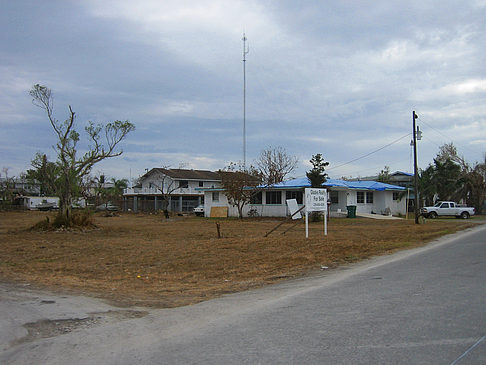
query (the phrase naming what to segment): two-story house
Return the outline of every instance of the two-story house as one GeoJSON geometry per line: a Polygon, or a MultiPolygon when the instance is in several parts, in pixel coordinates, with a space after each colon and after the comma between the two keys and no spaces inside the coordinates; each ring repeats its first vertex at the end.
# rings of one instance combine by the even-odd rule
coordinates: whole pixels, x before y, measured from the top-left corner
{"type": "Polygon", "coordinates": [[[124,210],[141,211],[153,211],[166,209],[173,212],[192,212],[193,208],[204,203],[204,192],[198,189],[205,188],[217,188],[221,186],[221,180],[220,175],[216,172],[205,170],[181,169],[153,168],[142,176],[139,180],[139,187],[130,187],[124,190],[124,210]]]}

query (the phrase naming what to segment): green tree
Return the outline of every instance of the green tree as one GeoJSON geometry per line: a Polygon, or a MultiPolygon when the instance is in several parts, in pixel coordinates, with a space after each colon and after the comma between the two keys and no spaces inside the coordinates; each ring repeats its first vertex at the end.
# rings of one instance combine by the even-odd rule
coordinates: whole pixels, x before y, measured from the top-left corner
{"type": "Polygon", "coordinates": [[[95,192],[96,194],[96,205],[103,204],[108,204],[111,200],[115,205],[122,199],[123,195],[124,189],[127,188],[128,180],[126,179],[121,179],[119,180],[115,178],[110,179],[110,182],[107,183],[104,175],[100,175],[99,177],[95,177],[92,181],[92,183],[96,184],[95,192]]]}
{"type": "Polygon", "coordinates": [[[117,202],[122,199],[123,195],[124,189],[126,189],[128,184],[128,180],[126,179],[118,179],[112,178],[111,180],[112,186],[108,188],[108,193],[109,199],[113,201],[113,202],[117,202]]]}
{"type": "MultiPolygon", "coordinates": [[[[321,154],[313,155],[310,161],[312,165],[312,169],[307,172],[306,175],[309,180],[311,184],[311,187],[316,188],[322,188],[322,186],[327,180],[328,175],[325,173],[325,169],[329,164],[329,162],[325,162],[321,154]]],[[[313,212],[311,215],[311,221],[316,222],[320,220],[320,212],[313,212]]]]}
{"type": "Polygon", "coordinates": [[[390,183],[391,179],[390,170],[389,166],[385,166],[384,168],[378,175],[377,181],[384,183],[390,183]]]}
{"type": "Polygon", "coordinates": [[[56,194],[56,187],[55,189],[56,181],[60,177],[60,173],[57,163],[49,162],[45,154],[37,153],[31,163],[33,169],[27,170],[27,178],[30,183],[40,183],[40,195],[45,196],[51,196],[56,194]]]}
{"type": "MultiPolygon", "coordinates": [[[[57,143],[53,146],[57,154],[57,159],[54,163],[56,168],[48,183],[60,200],[60,207],[58,217],[58,223],[68,226],[73,225],[72,208],[73,198],[80,195],[82,180],[88,175],[95,164],[105,159],[122,155],[122,151],[116,148],[129,132],[134,130],[135,126],[128,121],[121,121],[117,120],[104,125],[100,124],[96,125],[90,121],[85,129],[90,145],[88,152],[81,156],[77,156],[78,150],[77,145],[80,139],[80,135],[75,128],[75,114],[70,105],[68,118],[62,123],[53,116],[53,97],[50,88],[36,84],[30,91],[30,95],[33,99],[33,103],[45,111],[57,138],[57,143]]],[[[40,168],[36,157],[32,164],[34,168],[40,168]]],[[[45,163],[41,160],[40,167],[45,163]]]]}
{"type": "Polygon", "coordinates": [[[476,163],[474,167],[469,170],[463,179],[465,185],[466,195],[466,200],[467,204],[474,207],[476,211],[476,214],[482,214],[483,209],[486,195],[486,155],[484,163],[476,163]]]}
{"type": "Polygon", "coordinates": [[[435,181],[435,177],[436,171],[434,165],[430,164],[425,170],[420,170],[418,180],[419,189],[420,193],[420,197],[425,201],[425,206],[429,206],[433,205],[435,195],[437,190],[435,181]]]}
{"type": "Polygon", "coordinates": [[[306,175],[309,180],[311,184],[311,187],[316,188],[321,188],[323,183],[327,181],[328,176],[325,172],[325,168],[329,165],[329,162],[325,162],[320,152],[319,154],[313,155],[310,161],[312,165],[312,169],[307,172],[306,175]]]}
{"type": "Polygon", "coordinates": [[[462,186],[462,180],[463,174],[460,165],[456,163],[450,158],[443,160],[436,158],[434,160],[435,168],[435,172],[433,180],[434,181],[439,200],[451,200],[455,201],[461,198],[462,192],[461,190],[462,186]]]}

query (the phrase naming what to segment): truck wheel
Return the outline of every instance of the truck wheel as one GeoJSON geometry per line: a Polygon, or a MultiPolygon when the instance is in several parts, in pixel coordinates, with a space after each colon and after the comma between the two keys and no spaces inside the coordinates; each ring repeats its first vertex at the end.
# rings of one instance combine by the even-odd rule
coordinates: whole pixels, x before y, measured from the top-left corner
{"type": "Polygon", "coordinates": [[[460,216],[462,219],[468,219],[470,216],[468,212],[462,212],[460,216]]]}
{"type": "Polygon", "coordinates": [[[433,219],[437,218],[437,213],[435,212],[430,212],[429,214],[429,218],[433,219]]]}

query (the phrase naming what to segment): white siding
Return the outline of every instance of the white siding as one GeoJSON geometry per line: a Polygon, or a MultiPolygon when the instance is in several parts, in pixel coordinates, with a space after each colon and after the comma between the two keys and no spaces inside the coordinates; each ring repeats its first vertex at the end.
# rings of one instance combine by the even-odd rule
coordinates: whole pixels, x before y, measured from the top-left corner
{"type": "Polygon", "coordinates": [[[158,172],[154,172],[154,173],[147,177],[142,181],[142,192],[153,193],[158,189],[160,189],[162,182],[164,183],[163,190],[166,192],[171,190],[171,195],[202,195],[201,191],[196,189],[200,188],[199,183],[201,181],[203,182],[203,187],[212,187],[217,188],[221,186],[219,181],[187,180],[181,179],[173,179],[158,172]],[[179,188],[180,181],[188,181],[188,188],[179,188]]]}
{"type": "MultiPolygon", "coordinates": [[[[384,213],[386,208],[389,208],[392,214],[396,215],[400,214],[405,215],[406,211],[406,199],[404,198],[400,201],[393,201],[393,191],[368,191],[373,193],[373,203],[366,203],[366,191],[364,191],[364,203],[357,203],[357,190],[349,190],[347,191],[339,191],[338,195],[339,203],[331,206],[331,211],[336,211],[340,208],[342,212],[347,212],[347,205],[357,205],[357,213],[369,213],[373,212],[379,214],[384,213]]],[[[248,212],[251,208],[255,208],[259,216],[278,217],[284,217],[288,215],[288,209],[285,202],[286,190],[281,190],[281,204],[266,204],[266,195],[264,190],[262,198],[263,204],[245,205],[243,212],[243,216],[248,216],[248,212]]],[[[211,206],[228,206],[228,215],[231,217],[238,217],[238,209],[228,204],[228,200],[223,191],[219,191],[219,201],[215,202],[212,201],[212,191],[205,191],[205,217],[210,217],[211,206]]]]}

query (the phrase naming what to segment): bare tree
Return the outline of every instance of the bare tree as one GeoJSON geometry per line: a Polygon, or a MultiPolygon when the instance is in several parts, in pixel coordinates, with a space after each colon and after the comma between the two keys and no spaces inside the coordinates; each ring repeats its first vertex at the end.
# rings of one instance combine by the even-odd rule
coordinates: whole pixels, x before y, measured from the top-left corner
{"type": "Polygon", "coordinates": [[[297,157],[289,155],[284,148],[279,146],[280,147],[269,147],[263,150],[255,162],[263,181],[263,184],[270,186],[283,181],[293,171],[294,171],[298,163],[297,157]]]}
{"type": "Polygon", "coordinates": [[[3,203],[7,202],[11,204],[14,198],[15,178],[13,177],[9,177],[8,172],[9,168],[5,167],[2,170],[4,176],[2,179],[2,175],[0,172],[0,198],[2,202],[3,203]]]}
{"type": "Polygon", "coordinates": [[[169,216],[168,212],[170,199],[172,194],[175,190],[179,189],[179,186],[175,182],[168,174],[169,166],[164,166],[158,171],[157,180],[158,181],[152,182],[160,193],[162,198],[162,209],[164,212],[166,218],[170,217],[169,216]]]}
{"type": "Polygon", "coordinates": [[[252,197],[259,191],[258,188],[262,181],[261,177],[258,171],[250,165],[250,167],[246,167],[240,164],[230,163],[231,164],[224,169],[219,171],[221,178],[221,183],[229,203],[238,209],[239,218],[243,218],[243,207],[250,202],[252,197]]]}
{"type": "Polygon", "coordinates": [[[50,182],[60,199],[59,223],[69,226],[73,224],[72,215],[72,198],[79,194],[79,187],[84,177],[88,175],[95,164],[105,159],[122,155],[122,150],[116,151],[117,145],[125,138],[127,134],[135,129],[134,125],[128,121],[116,121],[108,123],[104,126],[100,124],[96,125],[90,121],[84,129],[91,145],[88,151],[81,157],[77,157],[77,144],[81,135],[75,130],[75,114],[70,105],[68,118],[62,123],[53,116],[53,97],[50,88],[36,84],[30,91],[30,95],[33,99],[33,104],[46,111],[49,121],[57,137],[57,142],[54,148],[57,153],[57,159],[55,163],[57,168],[56,174],[52,177],[53,181],[50,182]],[[104,135],[104,143],[102,140],[104,135]]]}
{"type": "Polygon", "coordinates": [[[439,152],[436,158],[439,162],[443,163],[449,160],[461,166],[462,170],[469,170],[469,165],[463,157],[458,155],[457,149],[451,141],[450,143],[446,143],[439,147],[439,152]]]}

